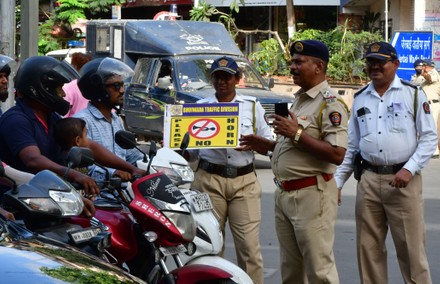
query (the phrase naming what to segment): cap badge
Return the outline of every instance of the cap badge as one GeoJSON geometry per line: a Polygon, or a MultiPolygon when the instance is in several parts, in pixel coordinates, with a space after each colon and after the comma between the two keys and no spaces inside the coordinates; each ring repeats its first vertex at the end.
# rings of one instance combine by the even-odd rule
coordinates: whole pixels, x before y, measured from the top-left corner
{"type": "Polygon", "coordinates": [[[296,42],[294,46],[295,50],[298,52],[302,52],[304,48],[303,44],[300,42],[296,42]]]}
{"type": "Polygon", "coordinates": [[[223,59],[219,61],[219,66],[222,67],[226,67],[228,65],[229,61],[227,59],[223,59]]]}
{"type": "Polygon", "coordinates": [[[371,48],[371,52],[377,53],[380,49],[380,45],[376,43],[372,45],[371,48]]]}

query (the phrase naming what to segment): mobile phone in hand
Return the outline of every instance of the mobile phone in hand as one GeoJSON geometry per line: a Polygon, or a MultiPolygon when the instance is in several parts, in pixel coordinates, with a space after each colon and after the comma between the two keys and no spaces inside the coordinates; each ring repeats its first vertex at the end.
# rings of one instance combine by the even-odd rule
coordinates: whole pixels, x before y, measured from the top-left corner
{"type": "Polygon", "coordinates": [[[288,112],[288,104],[286,103],[276,103],[275,106],[275,114],[285,117],[288,117],[289,113],[288,112]]]}

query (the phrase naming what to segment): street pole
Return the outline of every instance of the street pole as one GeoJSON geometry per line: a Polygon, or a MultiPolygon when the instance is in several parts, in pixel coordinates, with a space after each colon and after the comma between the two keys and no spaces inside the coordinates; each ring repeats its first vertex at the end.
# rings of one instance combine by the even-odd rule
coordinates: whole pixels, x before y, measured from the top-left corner
{"type": "MultiPolygon", "coordinates": [[[[0,30],[0,54],[9,56],[14,59],[16,58],[15,53],[15,25],[16,27],[15,18],[15,0],[2,0],[0,3],[0,27],[2,27],[0,30]]],[[[9,108],[14,105],[14,96],[9,95],[8,99],[0,104],[3,112],[9,108]]],[[[12,79],[15,72],[11,72],[9,79],[9,94],[13,94],[13,84],[12,79]]]]}
{"type": "Polygon", "coordinates": [[[385,0],[385,26],[384,24],[385,28],[385,41],[388,42],[388,0],[385,0]]]}
{"type": "Polygon", "coordinates": [[[21,55],[20,60],[21,62],[27,58],[33,56],[38,55],[38,15],[39,5],[38,1],[30,0],[21,1],[21,50],[21,55]]]}

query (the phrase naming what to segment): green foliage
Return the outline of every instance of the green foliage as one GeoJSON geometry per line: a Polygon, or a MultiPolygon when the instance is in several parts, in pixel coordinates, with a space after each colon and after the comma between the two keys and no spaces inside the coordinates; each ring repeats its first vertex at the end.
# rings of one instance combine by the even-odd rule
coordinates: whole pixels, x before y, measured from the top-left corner
{"type": "Polygon", "coordinates": [[[260,50],[250,54],[249,58],[253,63],[259,72],[267,76],[278,75],[287,75],[289,71],[287,67],[287,63],[279,44],[276,39],[271,38],[260,43],[260,50]]]}
{"type": "Polygon", "coordinates": [[[345,25],[337,27],[331,31],[326,32],[315,30],[308,30],[297,32],[293,37],[292,42],[297,40],[312,39],[319,40],[323,42],[328,46],[330,54],[330,60],[328,66],[327,74],[330,78],[328,79],[338,82],[351,83],[361,83],[361,81],[366,79],[366,75],[364,71],[365,63],[363,59],[364,53],[369,43],[382,40],[382,36],[378,33],[371,33],[366,31],[362,31],[358,33],[354,33],[347,28],[347,21],[345,25]]]}
{"type": "MultiPolygon", "coordinates": [[[[234,0],[230,6],[230,10],[229,14],[220,11],[214,6],[203,1],[199,3],[198,7],[193,7],[190,11],[190,20],[195,21],[202,21],[209,22],[212,20],[216,20],[219,22],[224,24],[226,28],[234,39],[236,38],[238,29],[235,23],[235,20],[232,15],[234,12],[237,13],[239,12],[239,8],[238,3],[234,0]]],[[[245,1],[241,0],[239,1],[245,1]]]]}
{"type": "Polygon", "coordinates": [[[134,283],[132,282],[126,282],[122,281],[115,275],[109,273],[92,271],[91,269],[70,268],[62,266],[58,268],[52,268],[42,267],[41,271],[50,276],[61,280],[69,283],[88,284],[109,284],[134,283]]]}
{"type": "Polygon", "coordinates": [[[38,48],[39,54],[42,55],[50,51],[63,48],[66,40],[64,39],[54,38],[51,34],[53,26],[58,23],[62,23],[67,25],[71,25],[75,23],[80,19],[85,19],[87,14],[95,15],[104,12],[110,11],[112,5],[119,5],[126,2],[123,0],[98,0],[94,1],[84,0],[59,0],[56,2],[60,5],[54,9],[53,14],[49,15],[45,22],[40,25],[38,48]]]}

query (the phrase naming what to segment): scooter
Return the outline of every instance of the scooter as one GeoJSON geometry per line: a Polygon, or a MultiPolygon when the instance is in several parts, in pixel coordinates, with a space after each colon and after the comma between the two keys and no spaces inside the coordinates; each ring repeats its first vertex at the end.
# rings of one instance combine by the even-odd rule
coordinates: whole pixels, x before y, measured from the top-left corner
{"type": "MultiPolygon", "coordinates": [[[[223,236],[208,194],[200,192],[196,190],[191,190],[190,186],[194,179],[194,172],[183,157],[174,151],[168,148],[163,148],[159,149],[153,161],[147,160],[144,152],[137,146],[135,137],[132,133],[125,131],[118,131],[115,135],[115,141],[121,148],[130,149],[136,148],[144,154],[144,159],[137,162],[137,167],[144,170],[152,172],[160,172],[165,173],[172,178],[172,180],[183,194],[191,209],[191,213],[197,224],[197,229],[195,238],[190,242],[185,245],[187,251],[179,253],[179,260],[183,265],[194,264],[209,264],[218,267],[234,276],[235,283],[252,283],[251,278],[239,267],[235,264],[219,256],[223,245],[223,236]]],[[[180,147],[183,153],[185,151],[190,140],[187,132],[183,139],[180,147]]]]}
{"type": "MultiPolygon", "coordinates": [[[[10,181],[12,189],[4,193],[2,199],[2,207],[13,213],[18,223],[22,224],[28,229],[44,236],[76,247],[84,251],[104,259],[104,249],[110,245],[111,234],[103,230],[98,226],[90,226],[83,227],[68,223],[67,218],[81,215],[84,205],[82,198],[73,186],[62,178],[48,170],[44,170],[36,174],[28,183],[17,186],[14,180],[10,179],[6,174],[1,162],[0,165],[0,177],[4,178],[10,181]]],[[[76,162],[81,165],[81,160],[76,162]]]]}
{"type": "MultiPolygon", "coordinates": [[[[196,226],[188,203],[181,192],[168,177],[162,173],[152,173],[137,179],[132,183],[133,199],[128,193],[127,189],[121,186],[120,181],[110,179],[101,190],[100,198],[94,202],[96,210],[95,218],[104,224],[109,232],[112,232],[112,246],[106,249],[108,259],[112,259],[116,265],[127,269],[130,273],[143,279],[150,283],[200,283],[239,283],[231,279],[233,275],[217,267],[205,264],[182,265],[177,254],[186,251],[185,245],[194,239],[196,232],[196,226]],[[174,258],[178,264],[177,268],[170,271],[165,261],[168,256],[174,258]]],[[[74,216],[70,221],[85,227],[90,226],[90,220],[74,216]]],[[[157,151],[154,142],[150,146],[148,170],[157,151]]],[[[90,149],[79,149],[78,156],[91,155],[90,149]]]]}

